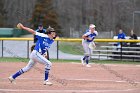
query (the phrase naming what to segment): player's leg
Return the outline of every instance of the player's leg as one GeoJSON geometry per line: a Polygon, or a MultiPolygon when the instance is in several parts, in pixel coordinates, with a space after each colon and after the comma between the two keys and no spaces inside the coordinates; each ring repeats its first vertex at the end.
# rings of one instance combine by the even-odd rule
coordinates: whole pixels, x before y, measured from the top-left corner
{"type": "Polygon", "coordinates": [[[40,63],[45,65],[45,73],[44,84],[47,85],[45,84],[50,85],[52,85],[51,81],[50,83],[49,81],[49,77],[48,79],[49,75],[49,72],[51,68],[52,64],[51,62],[41,55],[41,54],[34,50],[33,52],[35,52],[35,55],[33,56],[36,61],[40,63]]]}
{"type": "Polygon", "coordinates": [[[88,60],[87,60],[89,56],[89,49],[88,45],[90,45],[86,42],[82,42],[82,45],[84,49],[84,53],[85,52],[83,57],[81,59],[82,64],[85,65],[85,60],[87,65],[88,64],[88,60]]]}
{"type": "Polygon", "coordinates": [[[26,66],[18,71],[14,74],[9,77],[9,79],[11,82],[11,83],[19,76],[28,71],[34,66],[35,62],[31,59],[30,60],[26,66]]]}
{"type": "MultiPolygon", "coordinates": [[[[84,55],[81,59],[81,63],[84,65],[85,65],[85,61],[86,57],[85,54],[84,55]]],[[[82,40],[82,44],[84,51],[85,52],[86,45],[84,41],[85,40],[82,40]]]]}
{"type": "Polygon", "coordinates": [[[91,54],[91,50],[88,46],[87,51],[88,49],[87,53],[88,55],[86,57],[86,67],[91,67],[91,65],[89,65],[89,62],[91,54]]]}

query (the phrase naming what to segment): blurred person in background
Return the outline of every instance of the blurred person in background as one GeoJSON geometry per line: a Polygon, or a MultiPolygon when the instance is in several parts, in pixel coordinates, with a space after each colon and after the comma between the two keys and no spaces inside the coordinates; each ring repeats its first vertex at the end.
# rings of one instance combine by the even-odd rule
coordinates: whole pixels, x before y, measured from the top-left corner
{"type": "MultiPolygon", "coordinates": [[[[126,39],[126,36],[122,29],[120,29],[118,35],[118,39],[126,39]]],[[[119,41],[117,44],[117,48],[120,48],[121,47],[121,43],[119,41]]],[[[124,42],[122,42],[122,46],[125,46],[127,44],[124,42]]]]}
{"type": "Polygon", "coordinates": [[[126,36],[122,29],[119,30],[118,39],[125,39],[126,37],[126,36]]]}
{"type": "MultiPolygon", "coordinates": [[[[38,27],[38,29],[34,31],[41,33],[45,33],[46,31],[46,29],[44,29],[42,24],[39,24],[38,27]]],[[[36,41],[38,40],[36,35],[34,35],[34,43],[38,42],[36,41]]]]}
{"type": "MultiPolygon", "coordinates": [[[[137,40],[138,39],[136,34],[135,34],[133,30],[131,30],[130,35],[130,39],[135,40],[137,40]]],[[[136,42],[132,42],[131,41],[130,46],[136,46],[138,44],[136,42]]]]}

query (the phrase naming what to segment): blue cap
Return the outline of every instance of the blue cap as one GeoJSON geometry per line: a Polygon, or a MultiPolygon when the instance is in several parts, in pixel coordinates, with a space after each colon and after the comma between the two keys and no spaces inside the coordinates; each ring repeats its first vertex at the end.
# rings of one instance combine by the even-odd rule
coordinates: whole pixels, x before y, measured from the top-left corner
{"type": "Polygon", "coordinates": [[[43,27],[43,25],[41,24],[39,24],[38,27],[43,27]]]}

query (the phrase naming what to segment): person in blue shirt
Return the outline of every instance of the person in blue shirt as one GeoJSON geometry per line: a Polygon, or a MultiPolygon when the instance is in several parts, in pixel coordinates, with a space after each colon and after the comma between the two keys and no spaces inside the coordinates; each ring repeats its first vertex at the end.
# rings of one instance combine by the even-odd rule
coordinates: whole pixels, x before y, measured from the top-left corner
{"type": "Polygon", "coordinates": [[[118,39],[125,39],[126,37],[125,33],[122,31],[122,29],[119,30],[118,39]]]}
{"type": "MultiPolygon", "coordinates": [[[[46,29],[44,29],[42,24],[39,24],[38,27],[39,28],[35,31],[41,33],[45,33],[46,31],[46,29]]],[[[36,43],[38,39],[36,34],[35,36],[34,34],[34,43],[36,43]]]]}
{"type": "Polygon", "coordinates": [[[33,51],[32,51],[30,55],[30,59],[27,65],[23,68],[18,71],[14,74],[9,77],[8,79],[9,79],[12,84],[14,80],[19,76],[28,71],[38,62],[45,65],[45,72],[44,85],[52,85],[52,83],[50,82],[48,77],[50,69],[51,69],[52,63],[43,56],[44,54],[50,47],[54,41],[54,40],[56,37],[56,33],[54,29],[52,28],[48,28],[45,34],[44,33],[40,33],[35,31],[34,30],[24,26],[20,23],[19,22],[18,27],[20,27],[22,29],[27,31],[39,37],[38,38],[38,39],[35,46],[33,51]]]}
{"type": "MultiPolygon", "coordinates": [[[[126,39],[126,35],[125,34],[122,30],[122,29],[119,30],[118,39],[126,39]]],[[[120,42],[117,43],[117,48],[120,48],[121,46],[120,42]]],[[[122,45],[124,45],[126,44],[122,42],[122,45]]]]}
{"type": "Polygon", "coordinates": [[[81,59],[82,64],[85,65],[87,66],[85,67],[91,67],[89,64],[89,62],[92,50],[96,47],[95,43],[93,42],[95,37],[99,34],[98,33],[95,29],[96,26],[94,24],[90,24],[89,26],[89,30],[88,28],[82,37],[82,45],[84,49],[84,53],[85,52],[83,57],[81,59]]]}

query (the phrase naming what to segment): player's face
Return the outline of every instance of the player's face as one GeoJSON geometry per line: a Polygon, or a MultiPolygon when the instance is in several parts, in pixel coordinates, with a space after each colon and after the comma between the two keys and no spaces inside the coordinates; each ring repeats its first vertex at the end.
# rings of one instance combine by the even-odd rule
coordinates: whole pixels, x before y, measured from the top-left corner
{"type": "Polygon", "coordinates": [[[132,29],[131,31],[131,35],[135,34],[134,33],[132,29]]]}
{"type": "Polygon", "coordinates": [[[90,29],[92,34],[93,32],[94,34],[95,29],[96,28],[92,28],[90,29]]]}
{"type": "Polygon", "coordinates": [[[120,35],[123,31],[121,30],[119,30],[120,35]]]}
{"type": "Polygon", "coordinates": [[[51,32],[51,36],[54,37],[56,36],[56,32],[51,32]]]}
{"type": "Polygon", "coordinates": [[[39,30],[42,30],[43,28],[43,26],[39,26],[39,30]]]}

